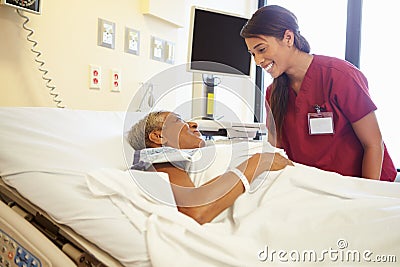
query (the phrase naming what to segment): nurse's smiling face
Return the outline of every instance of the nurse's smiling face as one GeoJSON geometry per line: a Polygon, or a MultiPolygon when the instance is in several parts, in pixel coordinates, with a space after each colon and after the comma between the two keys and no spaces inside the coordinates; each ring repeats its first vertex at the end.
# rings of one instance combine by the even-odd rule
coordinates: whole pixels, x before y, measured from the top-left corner
{"type": "Polygon", "coordinates": [[[287,30],[282,40],[274,37],[262,35],[246,38],[245,37],[245,41],[249,51],[255,59],[256,64],[262,68],[267,72],[274,78],[276,78],[287,71],[290,66],[289,64],[293,49],[293,33],[287,30]]]}

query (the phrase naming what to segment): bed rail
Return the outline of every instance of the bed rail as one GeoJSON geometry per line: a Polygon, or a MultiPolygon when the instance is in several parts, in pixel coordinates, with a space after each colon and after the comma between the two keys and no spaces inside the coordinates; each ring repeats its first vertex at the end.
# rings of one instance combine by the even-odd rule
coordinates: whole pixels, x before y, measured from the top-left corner
{"type": "Polygon", "coordinates": [[[105,252],[102,251],[96,246],[85,240],[66,226],[60,226],[45,213],[40,211],[37,207],[22,197],[13,189],[4,184],[0,176],[0,212],[1,216],[0,221],[0,244],[3,248],[7,244],[7,251],[0,251],[0,264],[9,262],[7,266],[19,266],[15,261],[20,261],[19,257],[22,255],[30,255],[32,262],[37,262],[41,265],[25,265],[34,267],[38,266],[58,266],[66,267],[73,266],[84,267],[123,266],[110,256],[104,256],[105,252]],[[19,248],[20,254],[16,248],[19,248]]]}

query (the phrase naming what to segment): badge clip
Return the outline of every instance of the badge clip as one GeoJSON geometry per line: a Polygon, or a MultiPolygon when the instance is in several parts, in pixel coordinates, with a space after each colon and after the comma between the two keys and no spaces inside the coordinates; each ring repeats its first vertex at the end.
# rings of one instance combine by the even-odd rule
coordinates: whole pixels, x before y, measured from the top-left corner
{"type": "Polygon", "coordinates": [[[308,113],[308,117],[309,133],[311,135],[330,134],[334,134],[333,112],[326,112],[325,108],[316,104],[313,106],[316,112],[317,113],[308,113]]]}

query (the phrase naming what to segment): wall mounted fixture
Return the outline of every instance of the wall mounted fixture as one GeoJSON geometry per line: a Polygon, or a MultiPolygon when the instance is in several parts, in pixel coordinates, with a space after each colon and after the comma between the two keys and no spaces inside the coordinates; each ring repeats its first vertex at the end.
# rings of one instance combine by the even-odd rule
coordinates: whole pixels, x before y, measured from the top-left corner
{"type": "Polygon", "coordinates": [[[131,28],[126,27],[125,30],[125,51],[126,53],[130,53],[135,55],[139,55],[140,43],[140,32],[131,28]]]}
{"type": "Polygon", "coordinates": [[[101,46],[109,48],[114,49],[115,45],[115,23],[113,22],[108,21],[99,18],[98,21],[98,45],[101,46]]]}
{"type": "Polygon", "coordinates": [[[151,56],[150,54],[151,59],[157,60],[160,61],[164,61],[164,42],[162,39],[152,36],[151,39],[151,56]]]}

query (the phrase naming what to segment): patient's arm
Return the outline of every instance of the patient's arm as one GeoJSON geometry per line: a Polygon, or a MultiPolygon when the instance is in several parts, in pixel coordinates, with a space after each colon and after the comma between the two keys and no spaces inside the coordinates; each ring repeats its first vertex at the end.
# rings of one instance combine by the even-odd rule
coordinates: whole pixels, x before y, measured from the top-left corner
{"type": "MultiPolygon", "coordinates": [[[[237,176],[233,172],[228,172],[209,181],[199,187],[195,188],[193,183],[187,173],[183,170],[175,167],[169,163],[155,164],[155,170],[168,173],[177,206],[179,211],[191,217],[201,224],[209,222],[227,208],[231,206],[234,202],[244,191],[244,186],[237,176]]],[[[256,177],[262,173],[269,170],[273,171],[282,169],[288,165],[293,165],[290,161],[282,156],[278,153],[257,153],[236,167],[243,172],[250,183],[256,177]]]]}

